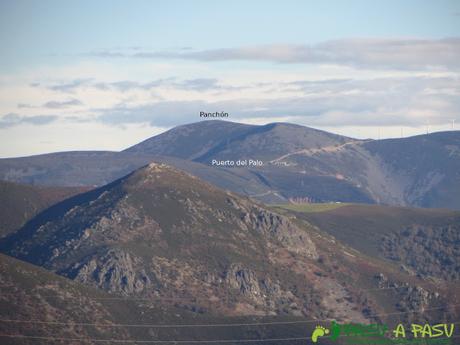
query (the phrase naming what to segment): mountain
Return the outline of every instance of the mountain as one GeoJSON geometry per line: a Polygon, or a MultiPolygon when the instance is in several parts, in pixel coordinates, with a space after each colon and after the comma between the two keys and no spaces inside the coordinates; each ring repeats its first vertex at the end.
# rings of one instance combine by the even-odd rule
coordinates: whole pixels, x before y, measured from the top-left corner
{"type": "Polygon", "coordinates": [[[275,276],[282,273],[276,265],[265,272],[256,272],[267,265],[266,260],[271,246],[313,259],[317,256],[316,250],[308,235],[284,217],[272,213],[248,201],[218,189],[189,175],[162,164],[152,164],[104,187],[77,196],[54,206],[34,219],[21,230],[5,239],[2,246],[10,254],[82,282],[114,292],[129,294],[138,293],[153,296],[188,298],[192,297],[207,300],[221,300],[230,296],[221,296],[222,290],[234,288],[248,296],[254,305],[261,305],[262,309],[276,310],[277,305],[266,305],[262,296],[269,294],[281,300],[288,293],[287,289],[294,276],[282,282],[275,276]]]}
{"type": "Polygon", "coordinates": [[[0,181],[0,208],[0,238],[20,228],[29,220],[43,210],[58,202],[77,194],[88,190],[90,188],[80,187],[49,187],[33,186],[14,183],[4,181],[0,181]]]}
{"type": "Polygon", "coordinates": [[[392,194],[400,197],[390,203],[394,204],[413,205],[424,207],[431,207],[460,209],[460,168],[460,131],[450,131],[399,139],[391,139],[380,141],[368,142],[364,144],[365,149],[373,155],[378,160],[385,162],[386,175],[380,184],[393,185],[392,194]]]}
{"type": "Polygon", "coordinates": [[[125,150],[125,152],[130,152],[175,157],[209,164],[214,157],[223,160],[230,159],[234,160],[255,158],[264,160],[273,159],[284,154],[307,148],[316,149],[345,143],[353,139],[306,127],[287,123],[274,123],[262,126],[248,125],[216,120],[218,121],[205,121],[177,127],[125,150]]]}
{"type": "Polygon", "coordinates": [[[152,163],[147,166],[105,186],[73,197],[55,205],[40,214],[18,231],[0,240],[0,248],[4,253],[29,262],[89,286],[97,288],[118,296],[141,298],[147,306],[176,307],[193,313],[224,316],[287,315],[315,319],[334,318],[342,321],[369,322],[367,321],[430,319],[438,318],[449,319],[456,316],[456,309],[445,309],[451,281],[434,282],[421,276],[411,276],[384,260],[356,250],[317,227],[288,212],[284,215],[231,193],[219,189],[193,176],[163,164],[152,163]],[[419,316],[410,312],[421,308],[431,311],[419,316]]]}
{"type": "Polygon", "coordinates": [[[294,199],[304,199],[313,202],[346,202],[460,209],[460,132],[444,132],[399,139],[375,140],[357,140],[301,126],[283,123],[276,123],[258,126],[211,120],[177,127],[120,152],[71,152],[19,158],[0,159],[0,178],[11,181],[49,185],[102,185],[118,178],[152,161],[163,162],[191,173],[219,187],[252,197],[266,203],[282,203],[294,199]],[[237,166],[239,160],[246,164],[237,166]],[[257,163],[249,165],[249,159],[257,163]],[[228,160],[235,164],[230,166],[228,160]]]}

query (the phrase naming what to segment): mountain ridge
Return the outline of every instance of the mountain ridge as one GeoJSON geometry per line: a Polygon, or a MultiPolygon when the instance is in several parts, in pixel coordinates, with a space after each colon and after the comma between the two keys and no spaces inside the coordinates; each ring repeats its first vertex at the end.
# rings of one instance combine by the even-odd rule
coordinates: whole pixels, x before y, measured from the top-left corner
{"type": "Polygon", "coordinates": [[[455,131],[416,136],[408,138],[376,140],[359,140],[340,136],[298,125],[276,123],[260,126],[241,124],[223,121],[210,120],[180,126],[148,139],[121,152],[72,152],[13,159],[0,159],[0,178],[7,180],[33,184],[84,185],[100,186],[121,177],[151,161],[162,161],[207,180],[217,186],[250,196],[267,203],[278,203],[300,198],[316,202],[357,202],[426,207],[446,207],[460,209],[460,156],[460,134],[455,131]],[[213,160],[258,160],[264,164],[259,166],[225,167],[211,165],[213,160]]]}

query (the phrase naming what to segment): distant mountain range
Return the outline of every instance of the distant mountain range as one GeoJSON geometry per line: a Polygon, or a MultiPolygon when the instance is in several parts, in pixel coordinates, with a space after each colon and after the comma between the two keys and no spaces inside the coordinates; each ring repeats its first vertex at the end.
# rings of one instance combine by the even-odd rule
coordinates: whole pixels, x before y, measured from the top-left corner
{"type": "Polygon", "coordinates": [[[146,140],[121,152],[66,152],[18,158],[0,159],[0,179],[39,185],[80,186],[102,186],[152,161],[163,162],[189,172],[219,187],[258,199],[266,203],[281,203],[293,198],[298,198],[316,202],[350,202],[460,209],[460,132],[444,132],[399,139],[375,140],[357,140],[297,125],[279,123],[257,126],[214,120],[209,120],[192,124],[180,126],[146,140]],[[261,160],[264,166],[225,167],[212,165],[212,160],[250,160],[261,160]]]}

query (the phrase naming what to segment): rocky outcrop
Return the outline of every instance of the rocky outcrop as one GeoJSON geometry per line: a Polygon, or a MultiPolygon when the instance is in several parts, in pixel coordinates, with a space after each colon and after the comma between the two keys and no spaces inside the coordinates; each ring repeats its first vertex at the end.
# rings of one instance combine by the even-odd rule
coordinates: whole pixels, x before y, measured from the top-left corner
{"type": "Polygon", "coordinates": [[[141,262],[140,259],[125,251],[118,249],[110,249],[104,255],[94,256],[87,258],[81,263],[74,264],[70,269],[59,272],[75,280],[86,284],[95,286],[111,292],[120,292],[128,294],[134,293],[138,293],[143,291],[152,285],[151,281],[145,270],[138,267],[141,262]]]}
{"type": "Polygon", "coordinates": [[[239,264],[233,264],[224,272],[225,281],[230,287],[239,290],[242,294],[247,295],[259,296],[274,295],[279,293],[281,289],[279,283],[272,281],[269,277],[259,278],[254,271],[239,264]]]}
{"type": "Polygon", "coordinates": [[[296,225],[286,217],[267,210],[263,208],[242,200],[236,200],[232,197],[228,197],[226,202],[241,213],[239,221],[240,225],[248,230],[254,230],[258,233],[262,234],[267,238],[276,240],[293,252],[300,253],[312,258],[317,259],[318,255],[314,244],[307,233],[296,225]]]}

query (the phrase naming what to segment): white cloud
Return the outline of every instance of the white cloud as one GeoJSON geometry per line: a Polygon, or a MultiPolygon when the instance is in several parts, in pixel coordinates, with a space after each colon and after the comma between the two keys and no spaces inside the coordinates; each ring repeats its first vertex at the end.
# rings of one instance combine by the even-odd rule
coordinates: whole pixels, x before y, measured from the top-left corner
{"type": "Polygon", "coordinates": [[[314,45],[286,44],[267,45],[192,51],[146,51],[126,52],[122,50],[112,51],[104,50],[91,53],[89,55],[107,58],[114,58],[125,57],[148,59],[178,59],[210,62],[211,61],[265,61],[282,63],[327,64],[350,66],[367,69],[399,69],[406,70],[429,69],[458,69],[460,65],[460,38],[432,39],[387,39],[364,38],[360,39],[347,39],[323,42],[314,45]]]}
{"type": "MultiPolygon", "coordinates": [[[[342,126],[359,125],[416,125],[425,121],[440,123],[457,116],[460,109],[460,79],[453,77],[396,77],[359,80],[352,79],[302,80],[258,83],[254,82],[236,86],[214,79],[160,81],[156,80],[141,84],[135,81],[123,81],[112,83],[101,81],[90,81],[74,88],[71,93],[79,98],[60,101],[51,100],[35,108],[42,114],[58,116],[62,118],[95,121],[113,125],[149,123],[153,126],[167,127],[199,120],[199,111],[224,111],[229,113],[234,120],[244,120],[250,118],[267,118],[288,117],[297,122],[313,125],[342,126]],[[66,106],[66,114],[60,111],[66,106]]],[[[27,116],[36,116],[26,105],[21,105],[19,110],[28,110],[27,116]]],[[[40,87],[49,91],[50,87],[40,83],[40,87]]],[[[21,114],[21,121],[31,121],[21,114]]],[[[67,85],[79,84],[71,81],[67,85]]]]}

